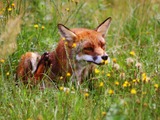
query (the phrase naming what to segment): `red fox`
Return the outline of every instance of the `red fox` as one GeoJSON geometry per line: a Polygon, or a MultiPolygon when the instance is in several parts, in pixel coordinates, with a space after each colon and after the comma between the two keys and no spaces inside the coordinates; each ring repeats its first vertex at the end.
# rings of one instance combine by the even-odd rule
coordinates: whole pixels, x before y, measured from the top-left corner
{"type": "MultiPolygon", "coordinates": [[[[105,43],[106,43],[105,39],[105,35],[107,32],[111,22],[111,17],[109,17],[103,22],[94,30],[92,30],[84,28],[80,28],[70,29],[65,26],[61,24],[58,24],[58,29],[61,36],[61,38],[56,49],[52,52],[48,52],[43,54],[38,64],[34,73],[34,82],[37,83],[41,80],[44,74],[45,70],[49,70],[47,73],[50,78],[54,81],[60,81],[59,77],[63,78],[63,82],[67,82],[66,74],[69,73],[71,74],[71,80],[76,82],[76,83],[80,84],[89,77],[92,73],[94,69],[95,65],[103,65],[104,61],[108,59],[108,55],[105,51],[105,43]]],[[[19,64],[19,66],[24,66],[25,62],[19,64]]],[[[17,73],[21,72],[18,69],[17,73]]]]}

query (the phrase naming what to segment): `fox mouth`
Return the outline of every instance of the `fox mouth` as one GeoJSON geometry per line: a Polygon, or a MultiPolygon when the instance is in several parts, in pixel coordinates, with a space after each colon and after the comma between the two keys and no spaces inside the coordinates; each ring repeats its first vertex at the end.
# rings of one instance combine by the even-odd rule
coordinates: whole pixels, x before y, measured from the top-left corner
{"type": "Polygon", "coordinates": [[[97,65],[104,65],[104,63],[97,63],[93,61],[86,61],[89,63],[93,63],[97,65]]]}
{"type": "Polygon", "coordinates": [[[76,60],[80,61],[82,61],[80,60],[85,61],[89,63],[93,63],[97,65],[104,65],[106,60],[108,59],[108,56],[96,56],[86,55],[78,56],[77,54],[76,59],[76,60]],[[105,57],[105,58],[104,59],[104,57],[105,57]]]}

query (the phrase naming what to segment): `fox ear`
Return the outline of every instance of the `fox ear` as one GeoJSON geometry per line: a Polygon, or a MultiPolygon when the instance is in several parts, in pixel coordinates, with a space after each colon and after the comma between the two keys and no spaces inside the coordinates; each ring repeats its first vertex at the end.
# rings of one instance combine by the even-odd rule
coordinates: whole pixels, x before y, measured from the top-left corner
{"type": "Polygon", "coordinates": [[[105,37],[105,35],[108,31],[108,29],[110,25],[112,19],[111,18],[110,16],[109,18],[108,18],[103,22],[96,28],[96,31],[102,34],[103,37],[105,37]]]}
{"type": "Polygon", "coordinates": [[[63,37],[67,40],[69,41],[74,39],[75,37],[76,39],[76,34],[69,29],[63,25],[62,24],[58,24],[59,34],[60,32],[61,37],[63,37]]]}

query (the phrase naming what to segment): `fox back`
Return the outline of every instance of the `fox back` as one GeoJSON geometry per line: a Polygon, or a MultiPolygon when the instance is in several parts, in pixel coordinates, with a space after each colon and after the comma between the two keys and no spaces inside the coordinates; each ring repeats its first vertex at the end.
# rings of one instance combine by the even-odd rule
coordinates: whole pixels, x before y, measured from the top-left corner
{"type": "Polygon", "coordinates": [[[16,76],[16,79],[20,78],[25,84],[28,83],[28,79],[29,79],[34,76],[34,72],[36,71],[37,65],[39,61],[39,60],[41,57],[38,53],[32,52],[26,52],[26,53],[22,55],[18,65],[16,76]]]}

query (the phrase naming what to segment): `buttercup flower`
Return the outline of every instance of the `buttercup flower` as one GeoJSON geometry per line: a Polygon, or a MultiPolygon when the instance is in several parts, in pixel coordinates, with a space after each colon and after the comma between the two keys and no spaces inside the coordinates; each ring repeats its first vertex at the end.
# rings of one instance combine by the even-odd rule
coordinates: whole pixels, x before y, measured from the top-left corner
{"type": "Polygon", "coordinates": [[[107,113],[106,112],[102,112],[102,114],[104,117],[107,113]]]}
{"type": "Polygon", "coordinates": [[[8,11],[11,12],[12,10],[12,8],[8,8],[8,11]]]}
{"type": "Polygon", "coordinates": [[[116,84],[114,85],[117,85],[118,87],[119,83],[118,81],[113,82],[116,84]]]}
{"type": "Polygon", "coordinates": [[[135,52],[133,50],[132,52],[131,50],[130,55],[135,56],[135,52]]]}
{"type": "Polygon", "coordinates": [[[35,24],[34,27],[35,28],[37,29],[39,27],[38,24],[35,24]]]}
{"type": "Polygon", "coordinates": [[[75,48],[76,47],[76,43],[73,43],[72,46],[72,48],[75,48]]]}
{"type": "Polygon", "coordinates": [[[70,11],[70,9],[68,8],[65,9],[66,11],[70,11]]]}
{"type": "Polygon", "coordinates": [[[146,74],[147,73],[143,73],[142,76],[142,81],[147,83],[151,80],[150,79],[146,74]]]}
{"type": "Polygon", "coordinates": [[[103,87],[104,85],[104,83],[102,82],[100,82],[99,87],[103,87]]]}
{"type": "Polygon", "coordinates": [[[110,73],[107,73],[107,77],[110,77],[111,76],[110,73]]]}
{"type": "Polygon", "coordinates": [[[7,72],[6,75],[9,76],[9,72],[7,72]]]}
{"type": "Polygon", "coordinates": [[[72,74],[68,72],[66,75],[68,77],[72,76],[70,75],[72,74]]]}
{"type": "Polygon", "coordinates": [[[6,61],[3,59],[1,59],[0,62],[3,63],[6,61]]]}
{"type": "Polygon", "coordinates": [[[110,95],[114,94],[114,92],[111,88],[108,92],[110,95]]]}
{"type": "Polygon", "coordinates": [[[122,86],[125,87],[129,87],[131,84],[127,81],[125,81],[122,86]]]}
{"type": "Polygon", "coordinates": [[[159,86],[158,84],[154,84],[154,86],[157,90],[159,86]]]}
{"type": "Polygon", "coordinates": [[[13,2],[11,5],[14,9],[15,5],[13,2]]]}
{"type": "Polygon", "coordinates": [[[45,28],[44,26],[41,27],[43,31],[45,28]]]}
{"type": "Polygon", "coordinates": [[[64,90],[64,87],[62,87],[58,88],[62,91],[64,90]]]}
{"type": "Polygon", "coordinates": [[[106,60],[104,61],[105,65],[108,64],[108,60],[106,60]]]}
{"type": "Polygon", "coordinates": [[[134,89],[131,89],[130,93],[131,91],[131,94],[136,94],[137,93],[136,89],[132,88],[134,89]]]}
{"type": "Polygon", "coordinates": [[[63,36],[62,40],[66,40],[63,36]]]}
{"type": "Polygon", "coordinates": [[[63,78],[63,76],[62,76],[58,79],[62,80],[63,78]]]}
{"type": "Polygon", "coordinates": [[[112,59],[113,63],[116,63],[117,62],[116,58],[114,58],[112,59]]]}
{"type": "Polygon", "coordinates": [[[135,83],[138,81],[135,79],[133,79],[132,82],[135,83]]]}
{"type": "Polygon", "coordinates": [[[65,42],[65,45],[68,45],[68,42],[65,42]]]}
{"type": "Polygon", "coordinates": [[[84,94],[85,98],[89,97],[89,93],[86,93],[84,94]]]}
{"type": "Polygon", "coordinates": [[[97,74],[100,73],[100,69],[99,71],[96,67],[95,70],[96,75],[97,74]]]}

